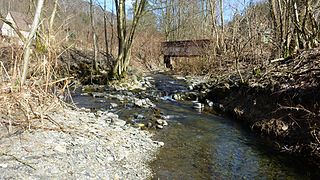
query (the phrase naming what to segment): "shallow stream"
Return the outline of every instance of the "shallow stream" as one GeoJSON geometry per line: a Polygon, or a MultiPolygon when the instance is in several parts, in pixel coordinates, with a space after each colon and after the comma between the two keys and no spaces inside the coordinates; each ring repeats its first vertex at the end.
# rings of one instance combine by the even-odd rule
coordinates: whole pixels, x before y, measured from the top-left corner
{"type": "MultiPolygon", "coordinates": [[[[303,161],[272,151],[268,145],[245,127],[238,122],[227,118],[217,116],[207,111],[200,112],[192,108],[192,102],[176,102],[169,98],[169,100],[159,100],[155,102],[156,105],[162,113],[163,117],[168,121],[169,126],[161,130],[155,131],[155,139],[165,142],[165,146],[160,151],[155,161],[151,163],[155,179],[262,179],[315,179],[319,173],[305,167],[303,161]]],[[[172,93],[188,90],[185,82],[174,79],[166,75],[153,75],[154,82],[158,93],[152,92],[148,94],[170,97],[172,93]]],[[[130,106],[123,105],[113,109],[124,119],[129,120],[137,113],[142,114],[146,117],[151,113],[147,110],[130,106]]],[[[104,101],[87,96],[75,96],[74,101],[78,103],[78,106],[100,108],[105,108],[110,101],[104,101]]]]}

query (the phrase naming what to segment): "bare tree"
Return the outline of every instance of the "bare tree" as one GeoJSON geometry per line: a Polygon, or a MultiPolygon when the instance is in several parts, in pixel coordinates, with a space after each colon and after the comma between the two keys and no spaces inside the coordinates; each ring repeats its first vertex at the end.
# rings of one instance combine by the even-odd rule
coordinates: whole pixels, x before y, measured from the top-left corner
{"type": "Polygon", "coordinates": [[[118,43],[118,54],[117,61],[114,67],[113,68],[113,72],[112,76],[117,79],[122,78],[125,76],[130,61],[131,49],[135,33],[139,20],[141,17],[143,13],[146,4],[146,0],[136,0],[133,5],[133,18],[132,23],[130,28],[127,27],[127,21],[125,4],[125,0],[115,0],[116,11],[117,17],[117,21],[118,43]],[[129,33],[126,32],[129,30],[129,33]]]}
{"type": "Polygon", "coordinates": [[[91,26],[93,41],[94,58],[94,69],[96,70],[100,69],[98,67],[98,62],[97,58],[98,54],[98,50],[97,39],[95,27],[94,14],[93,0],[90,0],[90,16],[91,26]]]}
{"type": "Polygon", "coordinates": [[[105,43],[106,53],[109,54],[108,38],[107,25],[107,0],[104,0],[104,33],[105,43]]]}
{"type": "Polygon", "coordinates": [[[37,30],[39,26],[40,18],[42,9],[44,2],[44,0],[38,0],[36,10],[34,17],[33,24],[32,22],[31,30],[29,34],[25,43],[24,49],[23,64],[23,70],[21,78],[21,86],[24,85],[25,81],[27,77],[28,69],[29,65],[29,61],[31,52],[31,47],[32,41],[34,38],[36,34],[37,30]]]}

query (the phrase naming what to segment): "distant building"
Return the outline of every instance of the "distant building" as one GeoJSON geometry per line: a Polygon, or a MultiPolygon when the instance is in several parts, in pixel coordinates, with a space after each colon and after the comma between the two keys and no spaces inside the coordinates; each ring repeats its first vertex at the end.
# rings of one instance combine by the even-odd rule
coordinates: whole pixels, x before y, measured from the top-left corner
{"type": "MultiPolygon", "coordinates": [[[[32,22],[30,18],[28,18],[25,14],[17,12],[9,11],[6,17],[6,20],[13,24],[11,25],[18,30],[19,30],[22,35],[26,38],[29,35],[31,27],[32,22]]],[[[2,27],[1,25],[1,34],[2,36],[13,37],[18,37],[18,36],[14,29],[7,24],[6,23],[3,23],[2,27]]]]}

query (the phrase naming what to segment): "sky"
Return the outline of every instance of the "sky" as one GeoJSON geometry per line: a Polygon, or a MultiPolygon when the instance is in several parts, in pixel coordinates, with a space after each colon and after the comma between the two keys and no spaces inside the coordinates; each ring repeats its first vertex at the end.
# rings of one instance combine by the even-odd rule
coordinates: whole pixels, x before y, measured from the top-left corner
{"type": "MultiPolygon", "coordinates": [[[[224,19],[227,21],[231,19],[236,12],[241,13],[250,3],[250,2],[254,3],[264,1],[262,0],[224,0],[224,19]]],[[[113,1],[115,0],[107,0],[107,8],[111,13],[112,9],[112,5],[114,4],[113,1]]],[[[135,1],[133,0],[126,0],[126,5],[129,9],[132,4],[132,1],[135,1]]],[[[105,0],[95,0],[102,5],[103,5],[104,1],[105,0]]],[[[190,1],[190,2],[195,0],[187,0],[190,1]]],[[[220,0],[216,0],[218,1],[220,0]]]]}

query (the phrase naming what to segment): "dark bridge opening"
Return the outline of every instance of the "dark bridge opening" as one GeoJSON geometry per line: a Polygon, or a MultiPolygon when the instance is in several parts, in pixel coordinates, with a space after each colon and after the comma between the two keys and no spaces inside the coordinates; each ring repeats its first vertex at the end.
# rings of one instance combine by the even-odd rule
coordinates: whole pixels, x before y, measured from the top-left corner
{"type": "Polygon", "coordinates": [[[171,59],[169,58],[174,57],[194,57],[201,56],[205,55],[207,51],[211,41],[207,39],[202,39],[204,40],[193,40],[175,41],[171,41],[163,42],[161,47],[162,51],[162,53],[164,56],[164,62],[167,68],[173,69],[172,68],[171,59]]]}

